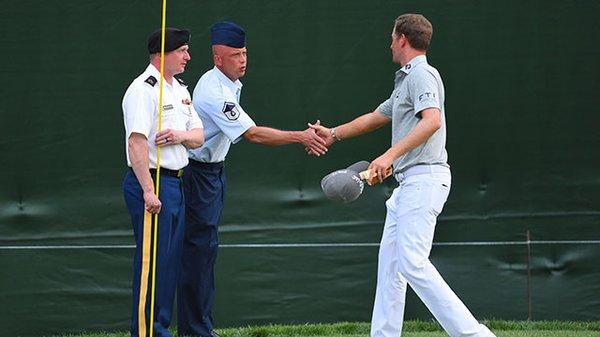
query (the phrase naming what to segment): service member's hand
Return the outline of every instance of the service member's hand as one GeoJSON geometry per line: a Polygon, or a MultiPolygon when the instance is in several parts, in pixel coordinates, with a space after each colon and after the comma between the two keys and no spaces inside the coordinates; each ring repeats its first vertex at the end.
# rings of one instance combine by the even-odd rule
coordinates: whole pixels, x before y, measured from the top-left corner
{"type": "Polygon", "coordinates": [[[393,158],[385,153],[371,162],[369,169],[372,173],[371,179],[369,179],[369,183],[373,182],[374,183],[378,183],[383,182],[384,179],[391,175],[392,171],[393,158]]]}
{"type": "Polygon", "coordinates": [[[154,214],[159,213],[162,205],[161,202],[156,195],[152,192],[144,192],[143,196],[145,204],[145,209],[150,213],[154,214]]]}
{"type": "Polygon", "coordinates": [[[309,128],[313,129],[319,137],[320,137],[325,141],[325,145],[328,147],[332,145],[335,140],[334,140],[330,129],[322,125],[321,124],[320,120],[316,120],[315,124],[308,123],[309,128]]]}
{"type": "MultiPolygon", "coordinates": [[[[333,142],[335,140],[333,139],[331,134],[330,129],[324,127],[320,125],[320,120],[316,120],[315,124],[308,123],[309,129],[313,130],[325,143],[325,147],[329,148],[333,142]]],[[[305,147],[305,151],[310,155],[312,155],[319,156],[320,154],[314,151],[310,148],[309,147],[305,147]]]]}
{"type": "Polygon", "coordinates": [[[165,129],[157,133],[155,140],[155,144],[158,146],[163,146],[181,144],[187,140],[185,131],[176,130],[170,129],[165,129]]]}
{"type": "Polygon", "coordinates": [[[305,130],[301,132],[303,137],[301,141],[308,153],[312,154],[317,156],[324,155],[327,151],[326,141],[322,137],[318,136],[314,129],[309,127],[305,130]]]}

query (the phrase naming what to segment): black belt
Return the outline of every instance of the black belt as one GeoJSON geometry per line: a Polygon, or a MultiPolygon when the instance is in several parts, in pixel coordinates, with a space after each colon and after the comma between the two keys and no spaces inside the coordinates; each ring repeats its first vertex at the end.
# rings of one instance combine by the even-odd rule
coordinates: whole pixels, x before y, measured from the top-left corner
{"type": "MultiPolygon", "coordinates": [[[[160,170],[160,174],[178,178],[181,178],[183,175],[183,169],[177,170],[172,170],[164,168],[161,168],[160,170]]],[[[151,175],[156,176],[156,169],[150,169],[150,173],[151,175]]]]}
{"type": "Polygon", "coordinates": [[[211,170],[220,169],[224,167],[224,162],[217,162],[213,163],[201,162],[189,158],[189,165],[191,166],[198,167],[198,168],[211,170]]]}

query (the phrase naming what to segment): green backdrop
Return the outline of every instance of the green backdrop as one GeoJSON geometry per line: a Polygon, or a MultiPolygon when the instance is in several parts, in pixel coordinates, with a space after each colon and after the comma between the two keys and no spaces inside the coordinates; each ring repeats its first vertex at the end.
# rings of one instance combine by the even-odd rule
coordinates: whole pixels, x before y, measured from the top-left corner
{"type": "MultiPolygon", "coordinates": [[[[600,177],[598,173],[600,137],[598,130],[600,3],[592,1],[324,1],[173,1],[168,2],[168,25],[192,29],[191,61],[182,77],[193,86],[202,73],[211,68],[208,28],[217,20],[233,20],[247,28],[249,64],[241,102],[258,124],[297,130],[318,119],[330,127],[373,109],[391,93],[396,66],[391,61],[390,34],[394,17],[405,12],[423,12],[435,26],[428,61],[439,69],[445,81],[449,155],[453,173],[453,190],[439,222],[431,260],[478,318],[600,320],[600,177]]],[[[38,1],[1,2],[0,43],[3,53],[0,122],[0,336],[27,336],[96,330],[127,330],[130,313],[130,286],[133,237],[121,190],[121,182],[126,168],[121,102],[126,86],[147,66],[146,35],[160,25],[160,1],[38,1]]],[[[387,198],[395,186],[393,180],[366,191],[359,201],[346,205],[332,204],[320,192],[319,181],[325,174],[359,160],[373,160],[389,146],[390,127],[373,134],[335,144],[324,158],[307,157],[300,145],[272,148],[242,142],[232,148],[227,161],[229,187],[222,226],[215,316],[218,327],[271,323],[369,321],[374,294],[377,252],[387,198]]],[[[413,293],[409,293],[406,318],[431,318],[413,293]]]]}

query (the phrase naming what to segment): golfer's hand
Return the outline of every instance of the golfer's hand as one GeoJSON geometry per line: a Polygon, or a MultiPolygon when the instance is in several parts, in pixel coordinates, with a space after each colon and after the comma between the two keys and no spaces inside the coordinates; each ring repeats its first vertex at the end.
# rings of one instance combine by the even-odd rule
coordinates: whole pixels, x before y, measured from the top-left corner
{"type": "Polygon", "coordinates": [[[369,167],[371,174],[370,182],[376,183],[380,183],[392,173],[393,158],[386,154],[384,154],[372,161],[369,167]]]}
{"type": "Polygon", "coordinates": [[[305,150],[310,154],[318,156],[326,154],[327,150],[328,150],[324,139],[317,135],[315,131],[311,128],[307,128],[306,130],[302,131],[302,138],[301,143],[305,146],[305,150]]]}
{"type": "Polygon", "coordinates": [[[314,132],[325,141],[325,145],[326,147],[330,147],[334,142],[335,141],[332,136],[331,131],[330,129],[322,125],[321,124],[320,120],[317,120],[314,124],[308,123],[309,128],[310,128],[316,131],[314,132]]]}
{"type": "MultiPolygon", "coordinates": [[[[331,146],[334,141],[331,134],[330,129],[326,128],[327,127],[322,126],[320,120],[316,120],[315,124],[308,123],[309,129],[312,129],[317,136],[323,141],[321,142],[327,150],[331,146]]],[[[320,156],[325,153],[321,153],[313,148],[306,146],[305,151],[310,155],[320,156]]]]}

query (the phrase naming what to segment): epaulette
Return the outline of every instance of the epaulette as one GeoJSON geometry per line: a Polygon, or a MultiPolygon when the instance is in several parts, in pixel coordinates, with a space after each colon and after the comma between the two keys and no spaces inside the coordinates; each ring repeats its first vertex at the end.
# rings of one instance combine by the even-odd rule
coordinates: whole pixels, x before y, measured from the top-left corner
{"type": "Polygon", "coordinates": [[[153,86],[157,83],[157,79],[153,76],[149,76],[144,82],[145,82],[151,85],[152,86],[153,86]]]}
{"type": "Polygon", "coordinates": [[[187,87],[187,85],[184,80],[183,80],[179,78],[175,77],[176,80],[183,86],[187,87]]]}

